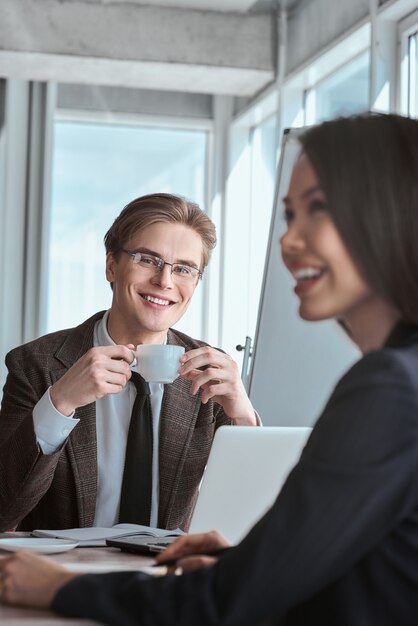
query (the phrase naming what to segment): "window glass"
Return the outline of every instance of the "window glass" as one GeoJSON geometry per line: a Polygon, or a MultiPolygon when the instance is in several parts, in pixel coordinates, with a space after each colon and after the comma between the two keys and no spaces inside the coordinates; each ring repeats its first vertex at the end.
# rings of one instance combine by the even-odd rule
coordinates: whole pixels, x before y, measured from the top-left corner
{"type": "Polygon", "coordinates": [[[305,121],[307,125],[312,124],[341,115],[352,114],[366,110],[368,106],[369,82],[369,52],[360,55],[315,85],[305,93],[305,121]]]}
{"type": "Polygon", "coordinates": [[[409,37],[408,44],[408,114],[409,116],[418,118],[418,43],[418,31],[409,37]]]}
{"type": "MultiPolygon", "coordinates": [[[[50,224],[46,332],[77,325],[97,311],[108,308],[111,303],[111,289],[105,277],[105,254],[103,242],[104,235],[125,204],[143,194],[161,192],[181,194],[204,206],[205,168],[207,133],[204,131],[56,120],[54,127],[53,174],[50,224]]],[[[177,326],[194,336],[200,337],[202,330],[202,286],[199,285],[189,310],[177,326]]]]}
{"type": "Polygon", "coordinates": [[[235,128],[236,132],[229,183],[225,235],[225,252],[223,262],[223,278],[224,284],[222,310],[222,346],[241,366],[244,352],[237,352],[235,347],[239,344],[243,345],[247,335],[254,341],[264,267],[268,242],[273,201],[275,176],[276,130],[276,116],[272,116],[256,126],[235,128]]]}
{"type": "Polygon", "coordinates": [[[275,161],[276,151],[276,116],[272,116],[261,124],[253,129],[251,147],[251,200],[250,223],[250,243],[248,259],[248,274],[249,278],[248,299],[249,321],[249,333],[251,337],[255,337],[259,301],[261,289],[269,235],[272,210],[276,171],[275,161]]]}

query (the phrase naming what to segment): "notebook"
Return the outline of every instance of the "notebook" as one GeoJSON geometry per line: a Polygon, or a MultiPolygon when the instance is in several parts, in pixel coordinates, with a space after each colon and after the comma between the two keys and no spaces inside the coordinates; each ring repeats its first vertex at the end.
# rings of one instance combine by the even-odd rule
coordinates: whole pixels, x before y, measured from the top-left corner
{"type": "MultiPolygon", "coordinates": [[[[237,544],[274,502],[288,474],[298,460],[311,431],[310,427],[271,427],[225,426],[220,428],[216,432],[192,517],[189,532],[204,532],[216,529],[223,533],[231,544],[237,544]]],[[[138,536],[107,540],[107,544],[127,551],[147,553],[162,551],[168,542],[176,538],[154,540],[138,536]]]]}
{"type": "Polygon", "coordinates": [[[96,527],[71,528],[62,530],[36,529],[32,531],[31,535],[40,538],[52,538],[70,541],[76,543],[80,546],[89,547],[98,547],[105,546],[107,539],[134,535],[147,536],[155,540],[162,537],[166,538],[170,537],[173,540],[184,533],[181,529],[169,530],[127,523],[119,523],[110,528],[96,527]]]}

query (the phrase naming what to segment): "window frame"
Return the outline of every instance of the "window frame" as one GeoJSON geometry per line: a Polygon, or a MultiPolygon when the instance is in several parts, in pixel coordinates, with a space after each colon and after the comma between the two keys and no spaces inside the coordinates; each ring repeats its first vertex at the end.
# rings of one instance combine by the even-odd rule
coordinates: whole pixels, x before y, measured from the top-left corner
{"type": "Polygon", "coordinates": [[[412,35],[418,34],[418,9],[417,9],[399,21],[397,25],[398,56],[397,63],[398,72],[397,73],[397,109],[401,115],[410,115],[409,108],[410,104],[409,97],[409,90],[410,86],[409,81],[409,40],[412,35]]]}

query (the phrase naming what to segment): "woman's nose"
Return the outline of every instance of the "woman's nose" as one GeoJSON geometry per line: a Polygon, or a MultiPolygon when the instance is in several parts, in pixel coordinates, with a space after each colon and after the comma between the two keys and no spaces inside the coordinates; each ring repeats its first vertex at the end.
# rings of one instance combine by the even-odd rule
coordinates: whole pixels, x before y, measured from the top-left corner
{"type": "Polygon", "coordinates": [[[304,249],[306,246],[306,241],[301,228],[292,222],[284,233],[279,240],[280,245],[282,253],[288,253],[297,252],[304,249]]]}

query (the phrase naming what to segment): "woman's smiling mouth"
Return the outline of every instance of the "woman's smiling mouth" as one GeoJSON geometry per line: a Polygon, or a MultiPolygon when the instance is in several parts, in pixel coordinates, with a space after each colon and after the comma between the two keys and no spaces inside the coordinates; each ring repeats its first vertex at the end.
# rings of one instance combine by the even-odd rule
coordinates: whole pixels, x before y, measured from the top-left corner
{"type": "Polygon", "coordinates": [[[325,271],[317,268],[310,267],[306,267],[292,272],[293,276],[297,282],[313,279],[319,278],[323,273],[325,271]]]}
{"type": "Polygon", "coordinates": [[[326,270],[312,267],[305,267],[297,270],[292,271],[292,275],[296,281],[296,285],[293,291],[298,295],[310,289],[323,275],[326,270]]]}

